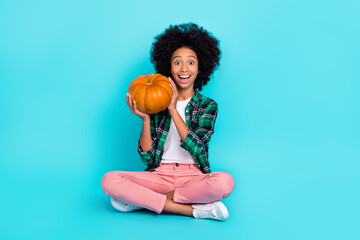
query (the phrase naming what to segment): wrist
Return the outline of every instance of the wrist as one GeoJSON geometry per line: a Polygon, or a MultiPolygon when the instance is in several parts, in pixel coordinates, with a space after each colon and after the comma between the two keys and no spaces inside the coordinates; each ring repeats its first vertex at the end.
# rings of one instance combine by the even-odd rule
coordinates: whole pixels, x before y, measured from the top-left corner
{"type": "Polygon", "coordinates": [[[142,121],[145,122],[150,122],[150,116],[144,116],[146,117],[142,117],[142,121]]]}
{"type": "Polygon", "coordinates": [[[172,107],[170,107],[168,108],[170,115],[171,115],[175,114],[177,111],[177,109],[172,107]]]}

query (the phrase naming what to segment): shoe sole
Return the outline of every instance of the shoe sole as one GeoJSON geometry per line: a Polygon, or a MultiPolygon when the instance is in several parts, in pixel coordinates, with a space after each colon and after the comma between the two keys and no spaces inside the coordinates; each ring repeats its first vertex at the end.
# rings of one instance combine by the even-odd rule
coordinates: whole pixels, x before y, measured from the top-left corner
{"type": "Polygon", "coordinates": [[[123,212],[130,212],[135,211],[140,209],[131,209],[125,207],[125,205],[124,207],[122,203],[115,199],[116,198],[111,197],[111,205],[117,210],[123,212]]]}
{"type": "Polygon", "coordinates": [[[117,210],[123,212],[128,212],[128,209],[124,208],[115,198],[111,198],[111,202],[110,200],[112,206],[117,210]]]}

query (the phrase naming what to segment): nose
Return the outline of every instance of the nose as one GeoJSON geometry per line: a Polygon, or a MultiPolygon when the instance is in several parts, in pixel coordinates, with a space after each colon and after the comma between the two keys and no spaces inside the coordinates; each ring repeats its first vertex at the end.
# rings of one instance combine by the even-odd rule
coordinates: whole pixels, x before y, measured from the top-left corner
{"type": "Polygon", "coordinates": [[[183,72],[187,72],[187,68],[186,64],[183,64],[181,67],[180,71],[183,72]]]}

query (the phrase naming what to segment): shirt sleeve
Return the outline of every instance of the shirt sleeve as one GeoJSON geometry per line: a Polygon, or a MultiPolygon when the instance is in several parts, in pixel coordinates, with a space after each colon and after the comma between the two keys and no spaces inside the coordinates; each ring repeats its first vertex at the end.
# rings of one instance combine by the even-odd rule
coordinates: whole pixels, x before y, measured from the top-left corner
{"type": "Polygon", "coordinates": [[[137,149],[141,159],[144,164],[148,165],[153,163],[155,156],[155,149],[156,151],[155,142],[156,139],[154,139],[152,137],[152,143],[151,147],[148,151],[144,152],[142,151],[140,143],[140,139],[139,138],[137,149]]]}
{"type": "MultiPolygon", "coordinates": [[[[155,159],[155,155],[157,138],[153,128],[152,125],[151,126],[151,132],[152,144],[150,149],[145,152],[142,151],[140,142],[140,138],[139,137],[137,148],[137,150],[143,163],[147,165],[150,165],[154,163],[155,159]]],[[[153,121],[150,123],[153,124],[153,121]]]]}
{"type": "Polygon", "coordinates": [[[217,115],[218,107],[216,102],[212,101],[204,110],[199,117],[198,126],[196,129],[189,128],[187,135],[185,139],[180,146],[186,150],[194,157],[198,155],[202,152],[204,148],[209,142],[211,137],[214,132],[214,127],[217,115]]]}

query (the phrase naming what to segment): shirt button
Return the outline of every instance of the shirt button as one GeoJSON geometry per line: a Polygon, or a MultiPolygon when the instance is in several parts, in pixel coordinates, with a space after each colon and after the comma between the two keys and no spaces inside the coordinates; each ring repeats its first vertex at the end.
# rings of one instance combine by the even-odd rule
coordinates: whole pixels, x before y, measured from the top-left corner
{"type": "Polygon", "coordinates": [[[178,167],[180,165],[177,163],[175,163],[175,166],[178,167]]]}

